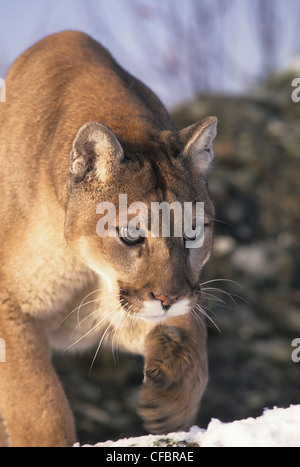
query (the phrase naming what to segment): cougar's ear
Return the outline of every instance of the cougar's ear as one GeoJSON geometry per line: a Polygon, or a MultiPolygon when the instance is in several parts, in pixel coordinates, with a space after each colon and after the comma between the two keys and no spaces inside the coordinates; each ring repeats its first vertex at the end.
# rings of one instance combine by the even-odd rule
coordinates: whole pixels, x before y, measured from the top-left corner
{"type": "Polygon", "coordinates": [[[89,171],[94,171],[96,176],[100,181],[104,181],[108,178],[114,167],[124,159],[124,154],[120,143],[112,131],[106,126],[97,122],[90,122],[83,125],[79,130],[74,140],[70,156],[70,173],[75,183],[80,182],[89,171]]]}
{"type": "Polygon", "coordinates": [[[207,117],[199,122],[179,131],[180,145],[183,147],[182,156],[191,160],[195,172],[206,174],[213,158],[213,152],[212,143],[217,133],[217,117],[207,117]]]}

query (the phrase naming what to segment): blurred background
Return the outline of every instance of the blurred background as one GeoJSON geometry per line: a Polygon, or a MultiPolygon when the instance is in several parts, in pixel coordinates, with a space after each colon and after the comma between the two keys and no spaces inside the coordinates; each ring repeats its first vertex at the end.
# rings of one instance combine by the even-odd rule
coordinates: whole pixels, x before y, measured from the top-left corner
{"type": "MultiPolygon", "coordinates": [[[[300,75],[300,0],[262,0],[25,0],[0,0],[0,77],[4,78],[9,66],[21,52],[46,35],[66,29],[78,29],[90,34],[108,48],[121,65],[152,88],[160,97],[172,114],[179,129],[210,114],[219,117],[219,132],[215,144],[215,160],[210,175],[210,191],[216,207],[216,222],[214,254],[204,271],[203,286],[208,297],[206,309],[213,322],[208,319],[210,379],[196,423],[205,429],[212,417],[226,421],[260,415],[264,407],[285,406],[300,403],[300,364],[292,361],[292,340],[300,336],[300,260],[299,256],[300,152],[300,104],[292,101],[292,80],[300,75]]],[[[114,359],[109,347],[103,349],[89,374],[93,354],[82,356],[55,355],[54,360],[75,413],[80,443],[86,443],[144,434],[141,422],[136,413],[139,386],[142,381],[142,358],[120,354],[114,359]]]]}

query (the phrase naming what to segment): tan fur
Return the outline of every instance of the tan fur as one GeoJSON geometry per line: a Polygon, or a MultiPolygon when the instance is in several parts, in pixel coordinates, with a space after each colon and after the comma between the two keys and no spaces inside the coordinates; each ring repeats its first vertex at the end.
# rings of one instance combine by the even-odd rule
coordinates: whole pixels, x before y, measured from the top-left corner
{"type": "Polygon", "coordinates": [[[50,361],[50,348],[77,350],[96,346],[112,332],[111,343],[129,351],[143,354],[145,359],[145,379],[141,390],[140,411],[147,427],[154,432],[164,432],[188,426],[196,413],[207,379],[206,328],[196,316],[201,297],[198,290],[201,270],[211,253],[213,207],[207,192],[206,175],[212,156],[212,141],[215,135],[216,119],[212,116],[178,133],[166,110],[151,91],[117,65],[108,52],[88,36],[78,32],[67,31],[46,38],[21,55],[11,68],[6,79],[6,103],[0,104],[0,217],[0,337],[6,342],[6,363],[0,363],[0,413],[5,421],[6,435],[12,446],[69,446],[75,441],[74,425],[65,396],[50,361]],[[149,237],[142,243],[128,247],[118,236],[100,238],[96,232],[98,203],[108,200],[118,206],[118,193],[127,193],[129,203],[140,200],[148,206],[153,201],[203,201],[207,224],[203,248],[186,249],[182,238],[149,237]],[[156,297],[185,297],[185,301],[165,309],[156,297]]]}

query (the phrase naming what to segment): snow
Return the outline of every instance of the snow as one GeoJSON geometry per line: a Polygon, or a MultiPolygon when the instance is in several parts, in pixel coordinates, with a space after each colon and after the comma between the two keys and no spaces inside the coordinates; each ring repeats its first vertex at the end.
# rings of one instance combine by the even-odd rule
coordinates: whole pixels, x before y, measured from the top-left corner
{"type": "MultiPolygon", "coordinates": [[[[151,435],[134,438],[122,439],[114,442],[110,441],[99,443],[94,446],[86,445],[82,447],[159,447],[170,446],[174,447],[183,446],[216,447],[300,447],[300,405],[295,405],[285,409],[275,407],[271,410],[265,409],[262,415],[256,419],[250,418],[229,423],[222,423],[220,420],[212,419],[206,431],[196,426],[191,427],[189,432],[181,432],[171,433],[167,435],[151,435]]],[[[76,447],[80,447],[77,443],[76,447]]]]}

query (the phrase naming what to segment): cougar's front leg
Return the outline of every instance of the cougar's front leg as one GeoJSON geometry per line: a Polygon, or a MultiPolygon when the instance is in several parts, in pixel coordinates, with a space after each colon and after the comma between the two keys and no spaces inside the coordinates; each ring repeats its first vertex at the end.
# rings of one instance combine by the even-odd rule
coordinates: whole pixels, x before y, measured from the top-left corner
{"type": "Polygon", "coordinates": [[[159,325],[148,335],[146,345],[144,380],[140,396],[140,414],[144,420],[145,429],[154,433],[166,433],[189,427],[192,423],[198,409],[201,397],[205,388],[207,380],[206,330],[204,325],[200,324],[193,316],[187,315],[168,322],[168,325],[159,325]]]}
{"type": "Polygon", "coordinates": [[[71,446],[75,440],[73,419],[66,398],[53,368],[49,360],[49,351],[45,334],[40,323],[31,317],[11,307],[4,306],[2,301],[2,309],[0,303],[0,336],[6,343],[6,362],[0,362],[0,412],[5,422],[9,446],[43,447],[48,446],[71,446]]]}

